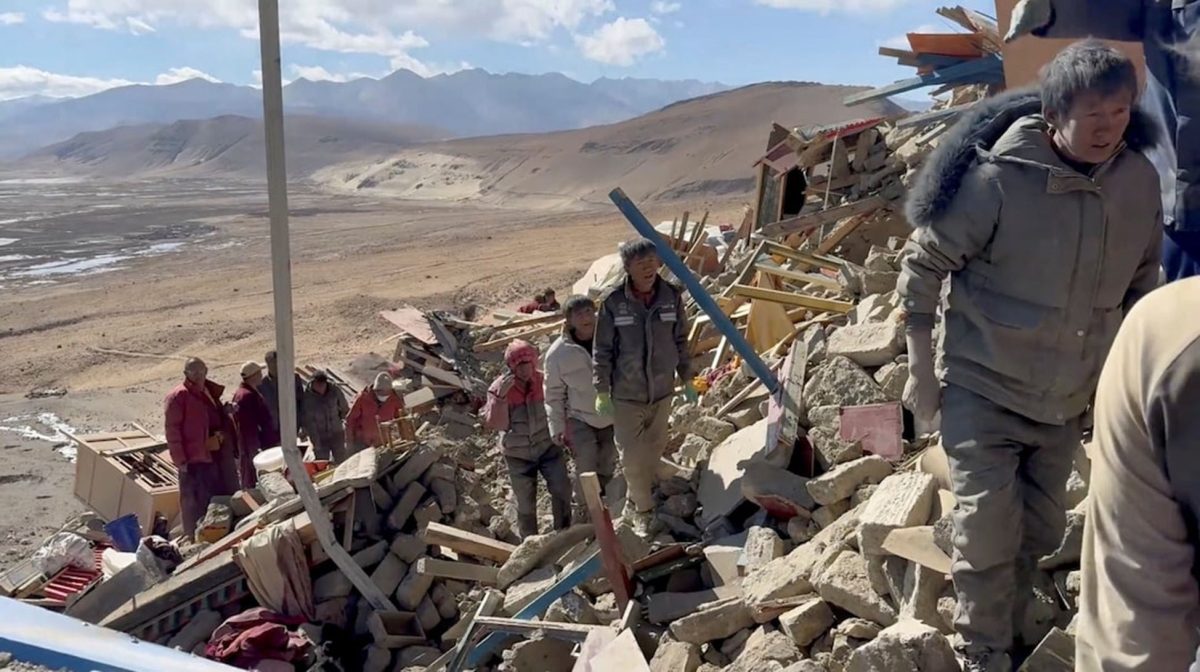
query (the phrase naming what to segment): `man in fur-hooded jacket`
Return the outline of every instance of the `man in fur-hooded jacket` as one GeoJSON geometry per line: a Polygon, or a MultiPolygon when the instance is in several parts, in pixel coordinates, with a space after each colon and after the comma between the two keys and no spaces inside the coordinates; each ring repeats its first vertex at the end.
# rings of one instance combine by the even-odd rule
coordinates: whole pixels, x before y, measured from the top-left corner
{"type": "Polygon", "coordinates": [[[1101,368],[1125,312],[1158,284],[1162,221],[1157,174],[1142,152],[1152,144],[1153,126],[1133,111],[1138,87],[1133,64],[1118,51],[1087,40],[1064,49],[1044,70],[1039,92],[1013,92],[980,103],[948,135],[931,156],[911,189],[906,213],[915,230],[906,246],[898,288],[906,314],[910,377],[904,399],[921,426],[931,426],[940,409],[942,439],[949,461],[956,506],[952,573],[958,600],[954,627],[963,636],[960,650],[966,671],[1009,671],[1014,619],[1027,605],[1036,559],[1057,549],[1065,528],[1065,485],[1081,435],[1081,419],[1095,390],[1101,368]],[[943,370],[941,380],[935,375],[932,330],[945,278],[951,279],[944,312],[943,370]]]}

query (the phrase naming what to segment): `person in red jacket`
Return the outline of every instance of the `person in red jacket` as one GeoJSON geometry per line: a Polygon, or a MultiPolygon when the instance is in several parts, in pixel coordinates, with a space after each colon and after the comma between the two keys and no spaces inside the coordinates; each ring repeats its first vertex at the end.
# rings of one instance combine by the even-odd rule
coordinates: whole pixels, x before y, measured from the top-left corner
{"type": "Polygon", "coordinates": [[[191,358],[184,364],[185,381],[169,392],[164,402],[165,432],[170,456],[179,474],[180,507],[184,534],[190,539],[194,536],[196,524],[204,515],[212,497],[232,494],[233,490],[226,474],[232,469],[233,441],[229,432],[229,420],[220,400],[224,390],[222,386],[207,380],[207,366],[199,358],[191,358]]]}
{"type": "Polygon", "coordinates": [[[255,487],[257,483],[257,475],[253,460],[261,449],[278,445],[279,437],[267,403],[258,389],[264,379],[261,367],[256,362],[246,362],[241,369],[242,382],[232,396],[232,414],[237,435],[238,469],[241,488],[246,489],[255,487]]]}
{"type": "Polygon", "coordinates": [[[538,351],[532,344],[518,340],[509,345],[504,355],[508,371],[496,379],[489,388],[486,404],[483,411],[485,428],[501,431],[500,444],[508,469],[517,511],[519,534],[524,538],[538,533],[537,506],[537,475],[541,473],[551,498],[553,529],[560,530],[570,526],[572,489],[563,448],[555,444],[550,436],[543,384],[543,374],[537,370],[538,351]]]}
{"type": "Polygon", "coordinates": [[[392,377],[387,373],[379,373],[375,379],[373,386],[362,390],[356,398],[345,421],[347,455],[352,455],[367,447],[379,445],[382,438],[379,431],[379,423],[395,420],[403,417],[405,409],[403,398],[394,391],[392,377]]]}

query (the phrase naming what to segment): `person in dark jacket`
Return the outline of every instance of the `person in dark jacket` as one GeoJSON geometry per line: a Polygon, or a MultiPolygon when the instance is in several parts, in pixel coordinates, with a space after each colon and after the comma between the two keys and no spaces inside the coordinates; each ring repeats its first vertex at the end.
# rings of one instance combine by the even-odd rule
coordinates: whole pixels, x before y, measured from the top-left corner
{"type": "Polygon", "coordinates": [[[571,524],[571,502],[572,490],[563,447],[555,444],[551,436],[544,402],[543,375],[537,368],[538,353],[536,347],[519,339],[509,345],[505,353],[507,372],[497,378],[489,388],[483,414],[485,428],[501,431],[500,444],[508,469],[517,511],[519,533],[522,538],[538,533],[537,506],[537,475],[541,473],[551,498],[553,529],[562,530],[571,524]]]}
{"type": "Polygon", "coordinates": [[[967,672],[1009,672],[1013,627],[1032,593],[1031,582],[1037,559],[1056,550],[1065,530],[1065,487],[1081,437],[1082,417],[1094,392],[1103,361],[1125,313],[1157,285],[1162,232],[1159,200],[1145,197],[1158,186],[1154,167],[1139,151],[1153,142],[1153,123],[1133,112],[1138,85],[1132,61],[1097,41],[1084,41],[1065,48],[1043,72],[1040,93],[1018,91],[981,102],[959,122],[927,160],[910,190],[906,214],[914,229],[902,255],[898,291],[906,314],[910,377],[903,397],[920,425],[928,427],[940,409],[942,437],[956,500],[952,574],[958,600],[955,621],[967,672]],[[942,382],[935,373],[932,331],[946,277],[951,280],[944,313],[942,382]]]}
{"type": "Polygon", "coordinates": [[[614,417],[615,437],[627,483],[628,501],[622,516],[630,521],[636,532],[649,537],[654,507],[653,488],[655,474],[666,446],[670,412],[677,376],[689,402],[695,402],[698,396],[691,382],[691,359],[687,344],[688,327],[682,290],[660,277],[661,260],[652,241],[642,238],[622,244],[619,251],[625,272],[624,282],[603,296],[593,343],[593,365],[597,414],[614,417]]]}
{"type": "Polygon", "coordinates": [[[263,379],[262,369],[256,362],[246,362],[240,370],[242,382],[232,396],[231,413],[236,429],[239,479],[242,489],[249,489],[257,485],[257,474],[252,460],[262,449],[278,445],[279,437],[265,400],[258,391],[263,379]]]}
{"type": "Polygon", "coordinates": [[[1006,42],[1028,34],[1051,38],[1078,38],[1089,37],[1141,43],[1150,77],[1141,100],[1141,108],[1165,130],[1165,138],[1147,153],[1158,170],[1165,227],[1162,266],[1168,281],[1200,273],[1200,177],[1200,65],[1200,2],[1186,0],[1021,0],[1014,9],[1006,42]]]}
{"type": "MultiPolygon", "coordinates": [[[[279,391],[279,376],[277,368],[277,354],[274,349],[265,353],[265,360],[268,371],[259,387],[259,391],[265,400],[277,433],[279,433],[280,402],[279,391]]],[[[304,386],[303,381],[298,374],[294,374],[295,397],[297,408],[297,429],[301,431],[300,420],[304,386]]]]}
{"type": "Polygon", "coordinates": [[[212,497],[234,494],[227,473],[233,471],[233,437],[230,424],[221,400],[224,390],[222,386],[207,379],[207,366],[199,358],[189,358],[184,367],[185,380],[169,392],[164,403],[164,429],[170,457],[178,472],[181,516],[184,535],[190,539],[194,536],[197,522],[204,516],[212,497]]]}
{"type": "Polygon", "coordinates": [[[312,443],[316,458],[322,460],[332,459],[339,463],[346,459],[344,422],[349,412],[348,402],[343,392],[336,386],[329,383],[326,371],[318,370],[313,376],[304,393],[304,401],[301,407],[303,412],[301,424],[312,443]]]}

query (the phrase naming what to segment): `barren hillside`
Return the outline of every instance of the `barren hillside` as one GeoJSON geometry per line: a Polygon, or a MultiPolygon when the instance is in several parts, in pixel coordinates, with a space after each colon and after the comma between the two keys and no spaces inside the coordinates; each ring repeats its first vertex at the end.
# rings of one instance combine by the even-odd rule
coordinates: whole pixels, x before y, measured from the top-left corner
{"type": "Polygon", "coordinates": [[[429,144],[403,150],[387,160],[338,165],[317,172],[313,178],[342,190],[365,191],[416,199],[482,199],[491,203],[569,207],[585,203],[607,203],[606,193],[619,185],[636,199],[673,200],[701,195],[710,197],[745,193],[753,189],[752,166],[765,150],[772,121],[788,126],[818,125],[903,111],[887,101],[847,108],[840,101],[859,88],[799,83],[766,83],[685,101],[625,122],[560,133],[476,138],[429,144]]]}
{"type": "MultiPolygon", "coordinates": [[[[178,121],[170,124],[148,124],[80,134],[67,141],[38,150],[21,161],[23,166],[108,178],[175,176],[184,177],[256,177],[265,179],[265,153],[262,120],[236,116],[222,116],[210,119],[178,121]]],[[[331,163],[367,160],[387,156],[408,145],[447,137],[443,131],[419,126],[393,126],[359,121],[303,116],[290,116],[285,120],[289,177],[304,177],[331,163]]]]}

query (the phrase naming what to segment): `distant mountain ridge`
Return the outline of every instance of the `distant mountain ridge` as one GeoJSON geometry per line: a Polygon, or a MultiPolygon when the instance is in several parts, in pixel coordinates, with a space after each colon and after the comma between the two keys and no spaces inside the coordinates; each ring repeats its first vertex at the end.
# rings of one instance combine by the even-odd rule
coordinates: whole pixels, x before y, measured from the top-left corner
{"type": "MultiPolygon", "coordinates": [[[[426,78],[402,69],[380,79],[363,78],[344,82],[296,80],[284,87],[285,110],[290,114],[361,120],[388,124],[437,127],[456,137],[559,131],[622,121],[656,110],[670,103],[730,89],[726,85],[693,80],[599,79],[587,85],[557,73],[537,75],[493,74],[479,68],[426,78]]],[[[183,119],[201,119],[232,115],[254,118],[261,115],[261,91],[251,87],[194,79],[166,86],[136,85],[114,88],[89,96],[66,100],[0,101],[0,158],[14,158],[81,133],[132,125],[170,123],[183,119]]]]}

